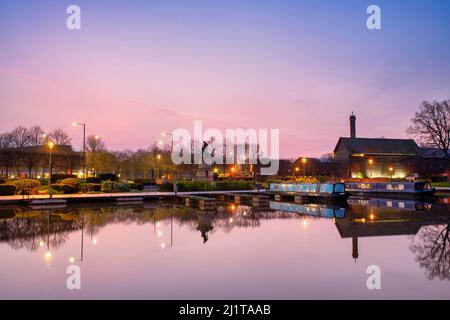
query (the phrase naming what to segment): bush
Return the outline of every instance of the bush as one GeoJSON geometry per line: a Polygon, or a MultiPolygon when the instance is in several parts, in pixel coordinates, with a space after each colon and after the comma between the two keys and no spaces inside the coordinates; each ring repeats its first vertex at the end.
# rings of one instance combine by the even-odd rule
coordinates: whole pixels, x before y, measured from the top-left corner
{"type": "Polygon", "coordinates": [[[15,195],[16,191],[16,187],[17,186],[13,185],[0,184],[0,196],[4,196],[15,195]]]}
{"type": "Polygon", "coordinates": [[[6,182],[6,180],[5,179],[1,179],[0,177],[0,184],[5,184],[6,182]]]}
{"type": "MultiPolygon", "coordinates": [[[[181,182],[177,182],[178,187],[178,191],[182,192],[191,191],[206,191],[213,190],[211,183],[208,181],[179,181],[181,182]]],[[[172,188],[171,192],[172,190],[173,192],[173,186],[172,188]]]]}
{"type": "Polygon", "coordinates": [[[86,183],[91,184],[99,184],[101,183],[101,179],[97,177],[90,177],[86,178],[86,183]]]}
{"type": "Polygon", "coordinates": [[[38,180],[30,179],[22,179],[18,180],[14,180],[9,182],[9,184],[13,184],[16,188],[16,193],[21,194],[37,194],[39,190],[40,183],[38,180]]]}
{"type": "Polygon", "coordinates": [[[101,184],[99,183],[84,183],[82,184],[81,185],[81,191],[85,193],[92,192],[100,192],[101,190],[101,184]]]}
{"type": "Polygon", "coordinates": [[[142,184],[144,186],[152,186],[156,185],[156,184],[155,180],[151,179],[134,179],[133,182],[138,184],[142,184]]]}
{"type": "Polygon", "coordinates": [[[73,186],[74,187],[80,188],[80,182],[78,178],[66,178],[68,179],[64,179],[59,182],[60,184],[73,186]]]}
{"type": "Polygon", "coordinates": [[[134,182],[129,184],[131,190],[135,190],[142,191],[144,190],[144,184],[140,183],[134,183],[134,182]]]}
{"type": "Polygon", "coordinates": [[[51,177],[51,182],[54,183],[58,182],[58,181],[70,178],[77,178],[77,176],[73,174],[52,174],[51,177]]]}
{"type": "Polygon", "coordinates": [[[215,184],[215,189],[220,191],[231,190],[252,190],[253,188],[253,183],[250,181],[217,181],[215,184]]]}
{"type": "Polygon", "coordinates": [[[77,187],[69,184],[55,183],[57,184],[52,184],[51,187],[54,190],[63,194],[72,194],[77,193],[80,191],[80,187],[79,186],[77,187]]]}
{"type": "Polygon", "coordinates": [[[162,183],[159,187],[160,191],[172,192],[173,190],[173,183],[171,182],[166,182],[162,183]]]}
{"type": "Polygon", "coordinates": [[[115,174],[99,174],[99,179],[102,181],[117,181],[118,179],[117,180],[117,175],[115,174]]]}
{"type": "Polygon", "coordinates": [[[108,181],[103,181],[101,184],[101,191],[104,192],[108,193],[119,192],[129,192],[130,190],[130,184],[126,183],[121,183],[113,181],[108,181]]]}

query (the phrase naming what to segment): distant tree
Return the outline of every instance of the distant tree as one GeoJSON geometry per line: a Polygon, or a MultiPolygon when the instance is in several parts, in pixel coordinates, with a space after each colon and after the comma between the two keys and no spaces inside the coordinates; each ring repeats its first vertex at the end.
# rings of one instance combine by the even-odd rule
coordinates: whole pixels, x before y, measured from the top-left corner
{"type": "Polygon", "coordinates": [[[87,151],[92,152],[98,152],[105,151],[106,149],[105,143],[103,141],[100,137],[93,135],[91,135],[87,137],[87,141],[86,146],[87,151]]]}
{"type": "Polygon", "coordinates": [[[12,135],[9,133],[2,133],[4,134],[0,134],[0,166],[2,167],[2,171],[3,175],[7,177],[9,174],[9,170],[14,164],[15,157],[14,152],[9,148],[12,148],[12,135]]]}
{"type": "Polygon", "coordinates": [[[71,139],[67,133],[63,130],[59,128],[52,130],[48,135],[49,138],[57,145],[70,145],[71,143],[71,139]]]}
{"type": "Polygon", "coordinates": [[[45,132],[44,131],[40,126],[36,125],[34,125],[27,131],[29,131],[30,139],[30,145],[33,146],[39,146],[43,144],[45,139],[44,136],[45,132]]]}
{"type": "Polygon", "coordinates": [[[14,148],[21,149],[25,147],[30,145],[31,141],[31,135],[28,129],[24,127],[20,126],[18,127],[17,127],[10,133],[11,145],[14,148]]]}
{"type": "Polygon", "coordinates": [[[433,101],[432,103],[425,101],[421,104],[418,113],[417,111],[411,120],[411,124],[407,130],[408,134],[418,140],[419,143],[424,147],[433,148],[437,148],[442,151],[447,160],[450,160],[449,150],[450,146],[450,100],[446,100],[441,102],[433,101]]]}

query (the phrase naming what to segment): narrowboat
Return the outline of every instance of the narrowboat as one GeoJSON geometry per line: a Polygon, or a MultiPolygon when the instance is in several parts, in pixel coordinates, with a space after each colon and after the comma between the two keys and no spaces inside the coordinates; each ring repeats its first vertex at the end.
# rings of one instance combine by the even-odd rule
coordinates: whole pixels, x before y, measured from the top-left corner
{"type": "Polygon", "coordinates": [[[329,183],[274,183],[270,184],[269,193],[279,197],[286,196],[294,197],[296,202],[299,200],[316,201],[346,202],[349,197],[349,193],[346,192],[345,185],[344,183],[335,183],[331,182],[329,183]]]}
{"type": "Polygon", "coordinates": [[[309,203],[307,204],[301,204],[270,201],[270,209],[276,211],[280,211],[297,213],[303,215],[327,218],[344,218],[346,213],[346,207],[340,205],[334,204],[313,204],[309,203]]]}
{"type": "Polygon", "coordinates": [[[433,198],[436,189],[432,187],[429,182],[423,181],[417,181],[415,182],[350,182],[346,183],[346,190],[353,196],[383,197],[410,198],[433,198]]]}

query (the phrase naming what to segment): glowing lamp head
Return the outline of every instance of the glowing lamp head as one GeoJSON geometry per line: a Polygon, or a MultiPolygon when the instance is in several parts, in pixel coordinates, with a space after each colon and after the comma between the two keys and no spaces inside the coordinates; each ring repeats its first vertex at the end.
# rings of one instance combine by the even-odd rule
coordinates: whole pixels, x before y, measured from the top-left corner
{"type": "Polygon", "coordinates": [[[373,164],[373,159],[369,159],[368,163],[369,161],[369,164],[373,164]]]}
{"type": "Polygon", "coordinates": [[[393,167],[389,167],[389,171],[392,172],[394,170],[393,167]]]}
{"type": "Polygon", "coordinates": [[[48,146],[51,150],[54,146],[54,143],[53,142],[49,142],[48,145],[48,146]]]}
{"type": "Polygon", "coordinates": [[[306,163],[307,159],[306,158],[302,158],[302,163],[306,163]]]}
{"type": "Polygon", "coordinates": [[[216,168],[214,168],[214,173],[218,173],[218,169],[216,168]]]}
{"type": "Polygon", "coordinates": [[[157,156],[158,161],[159,160],[161,159],[161,155],[159,153],[157,156]]]}
{"type": "Polygon", "coordinates": [[[300,168],[299,170],[299,167],[296,167],[295,170],[297,172],[299,172],[300,168]]]}

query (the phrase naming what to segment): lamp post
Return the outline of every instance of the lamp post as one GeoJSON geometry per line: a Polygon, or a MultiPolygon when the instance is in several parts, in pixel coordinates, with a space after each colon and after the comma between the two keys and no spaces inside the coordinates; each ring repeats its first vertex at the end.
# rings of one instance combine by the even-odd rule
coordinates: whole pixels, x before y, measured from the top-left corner
{"type": "Polygon", "coordinates": [[[48,185],[48,189],[49,197],[52,198],[51,184],[52,172],[52,150],[54,146],[54,143],[50,141],[48,144],[49,150],[49,172],[48,185]]]}
{"type": "Polygon", "coordinates": [[[159,179],[160,171],[160,162],[161,156],[159,153],[157,156],[157,179],[159,179]]]}
{"type": "Polygon", "coordinates": [[[297,173],[298,175],[299,169],[300,171],[299,167],[295,167],[294,172],[294,177],[295,177],[297,173]]]}
{"type": "Polygon", "coordinates": [[[303,168],[304,179],[305,177],[306,179],[306,163],[307,159],[306,158],[302,158],[303,168]]]}
{"type": "Polygon", "coordinates": [[[370,178],[372,179],[373,177],[373,173],[372,169],[373,159],[369,159],[368,161],[369,165],[370,178]]]}
{"type": "Polygon", "coordinates": [[[392,180],[392,176],[393,174],[394,168],[391,166],[392,167],[389,167],[390,177],[392,180]]]}
{"type": "Polygon", "coordinates": [[[79,126],[83,126],[83,170],[85,180],[87,178],[86,165],[86,124],[84,123],[80,123],[74,122],[73,125],[74,127],[79,126]]]}

